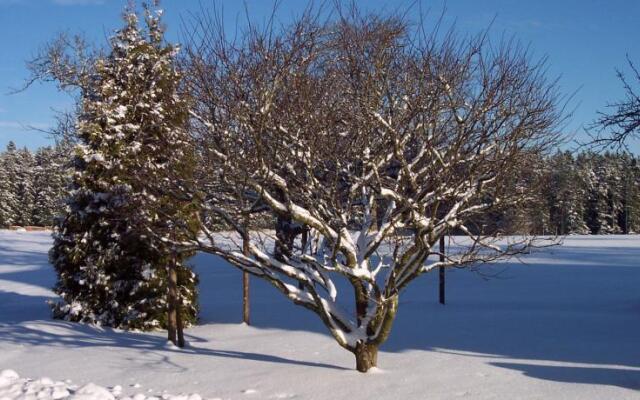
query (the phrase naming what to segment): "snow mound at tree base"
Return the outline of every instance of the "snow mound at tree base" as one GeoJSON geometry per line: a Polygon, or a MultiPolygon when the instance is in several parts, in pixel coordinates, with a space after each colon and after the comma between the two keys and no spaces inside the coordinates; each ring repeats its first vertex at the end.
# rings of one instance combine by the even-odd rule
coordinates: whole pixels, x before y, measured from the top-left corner
{"type": "Polygon", "coordinates": [[[64,382],[60,381],[54,381],[48,378],[41,378],[36,380],[27,378],[22,378],[13,370],[7,369],[0,372],[0,400],[202,400],[201,396],[197,394],[184,395],[186,394],[177,395],[163,394],[160,397],[156,396],[149,396],[139,393],[132,396],[126,396],[122,394],[122,387],[118,385],[110,389],[91,383],[89,383],[81,387],[73,384],[68,380],[64,382]]]}

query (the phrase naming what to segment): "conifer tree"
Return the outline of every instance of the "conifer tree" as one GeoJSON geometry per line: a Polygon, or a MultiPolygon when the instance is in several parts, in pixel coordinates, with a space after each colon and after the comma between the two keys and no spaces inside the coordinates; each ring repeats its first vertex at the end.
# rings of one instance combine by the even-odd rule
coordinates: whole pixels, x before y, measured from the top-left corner
{"type": "Polygon", "coordinates": [[[6,150],[2,156],[0,168],[0,226],[8,226],[18,224],[18,216],[20,204],[18,197],[17,183],[18,167],[18,158],[16,145],[13,141],[9,141],[6,150]]]}
{"type": "Polygon", "coordinates": [[[56,215],[60,214],[62,210],[66,179],[67,157],[59,144],[55,148],[47,147],[41,148],[37,150],[34,157],[35,161],[34,174],[34,203],[32,219],[32,223],[37,226],[51,226],[56,215]]]}
{"type": "Polygon", "coordinates": [[[13,211],[14,197],[12,186],[7,168],[7,156],[8,152],[3,152],[0,156],[0,228],[9,226],[13,224],[15,216],[13,211]]]}
{"type": "Polygon", "coordinates": [[[551,218],[551,222],[556,233],[563,235],[574,233],[583,234],[589,232],[584,220],[584,198],[586,195],[585,184],[581,176],[578,172],[573,156],[570,152],[560,152],[546,160],[550,176],[547,197],[549,204],[551,218]]]}
{"type": "Polygon", "coordinates": [[[32,154],[27,148],[23,148],[16,153],[16,160],[17,160],[14,178],[14,187],[17,200],[16,215],[16,224],[22,226],[32,225],[32,220],[35,197],[34,182],[35,175],[34,172],[34,158],[32,154]]]}
{"type": "Polygon", "coordinates": [[[65,217],[57,222],[54,246],[50,255],[58,275],[56,290],[64,301],[54,306],[54,315],[61,318],[94,322],[122,328],[149,329],[169,326],[169,305],[179,308],[177,319],[189,324],[196,321],[196,275],[184,264],[189,253],[179,253],[167,245],[163,238],[180,239],[186,230],[197,231],[194,215],[199,209],[189,196],[168,196],[164,194],[168,186],[176,185],[184,189],[191,178],[195,160],[190,149],[185,126],[188,119],[187,103],[178,96],[179,76],[173,63],[177,48],[165,44],[159,15],[146,8],[145,15],[146,29],[140,28],[136,14],[129,10],[124,14],[125,26],[111,39],[111,55],[97,61],[91,84],[84,88],[78,127],[79,144],[74,161],[75,171],[65,217]],[[181,302],[169,301],[169,278],[174,276],[175,294],[181,302]]]}
{"type": "Polygon", "coordinates": [[[623,233],[637,233],[640,229],[640,168],[636,157],[626,154],[622,158],[621,166],[622,170],[621,172],[622,198],[622,212],[619,218],[619,223],[623,233]]]}
{"type": "Polygon", "coordinates": [[[9,190],[9,183],[6,171],[4,169],[2,166],[4,164],[3,159],[2,155],[0,155],[0,228],[4,228],[12,224],[13,218],[11,210],[8,206],[10,198],[12,194],[9,190]]]}

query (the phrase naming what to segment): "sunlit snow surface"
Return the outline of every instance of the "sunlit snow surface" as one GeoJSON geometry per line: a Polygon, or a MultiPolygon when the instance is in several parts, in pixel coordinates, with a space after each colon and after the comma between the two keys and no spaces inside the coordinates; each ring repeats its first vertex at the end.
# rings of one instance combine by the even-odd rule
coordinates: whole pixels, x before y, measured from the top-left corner
{"type": "Polygon", "coordinates": [[[0,231],[0,372],[0,398],[110,400],[114,398],[196,400],[198,395],[205,399],[454,399],[640,399],[640,236],[567,237],[563,246],[538,251],[523,258],[524,264],[513,261],[481,269],[480,273],[461,270],[447,271],[447,306],[437,304],[437,273],[430,273],[420,278],[403,294],[397,320],[390,338],[379,354],[379,368],[367,374],[355,373],[352,356],[337,345],[314,314],[293,305],[267,284],[252,278],[252,326],[241,325],[241,275],[218,258],[201,254],[193,260],[200,275],[201,325],[186,331],[188,346],[183,350],[167,345],[164,332],[136,333],[52,320],[46,301],[56,298],[50,290],[56,279],[46,257],[51,241],[48,233],[0,231]]]}

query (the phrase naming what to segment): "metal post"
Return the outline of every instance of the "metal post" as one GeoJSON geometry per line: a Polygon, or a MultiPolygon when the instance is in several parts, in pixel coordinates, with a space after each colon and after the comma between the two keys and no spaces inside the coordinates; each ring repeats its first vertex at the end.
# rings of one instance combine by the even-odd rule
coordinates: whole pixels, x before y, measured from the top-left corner
{"type": "MultiPolygon", "coordinates": [[[[243,294],[243,321],[245,324],[250,325],[250,303],[249,282],[249,272],[243,272],[242,286],[243,294]]],[[[243,239],[243,254],[248,257],[249,254],[249,249],[248,234],[247,232],[243,239]]]]}
{"type": "MultiPolygon", "coordinates": [[[[440,304],[445,305],[445,266],[440,266],[439,269],[439,300],[440,304]]],[[[445,239],[444,235],[440,237],[440,261],[443,262],[445,261],[445,239]]]]}

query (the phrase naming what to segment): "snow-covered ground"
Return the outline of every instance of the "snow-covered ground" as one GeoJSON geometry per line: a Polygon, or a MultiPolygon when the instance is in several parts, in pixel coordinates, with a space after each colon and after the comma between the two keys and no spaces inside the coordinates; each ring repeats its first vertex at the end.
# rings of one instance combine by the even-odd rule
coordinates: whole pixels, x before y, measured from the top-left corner
{"type": "Polygon", "coordinates": [[[390,338],[379,355],[380,369],[364,375],[354,371],[354,358],[331,339],[315,315],[290,303],[265,283],[252,279],[252,327],[241,325],[241,274],[214,257],[200,254],[194,260],[201,279],[201,324],[187,331],[188,348],[180,350],[167,345],[164,333],[133,333],[51,320],[46,300],[55,298],[50,290],[55,277],[46,257],[51,240],[47,232],[0,232],[0,371],[11,369],[0,374],[0,399],[13,398],[38,399],[71,397],[86,400],[103,400],[138,395],[135,400],[152,397],[169,399],[172,395],[198,393],[203,399],[453,399],[640,399],[640,236],[568,237],[564,245],[525,256],[526,265],[513,262],[484,269],[485,275],[499,274],[491,279],[470,271],[456,270],[447,272],[447,306],[437,304],[437,274],[424,275],[402,297],[397,320],[390,338]]]}

